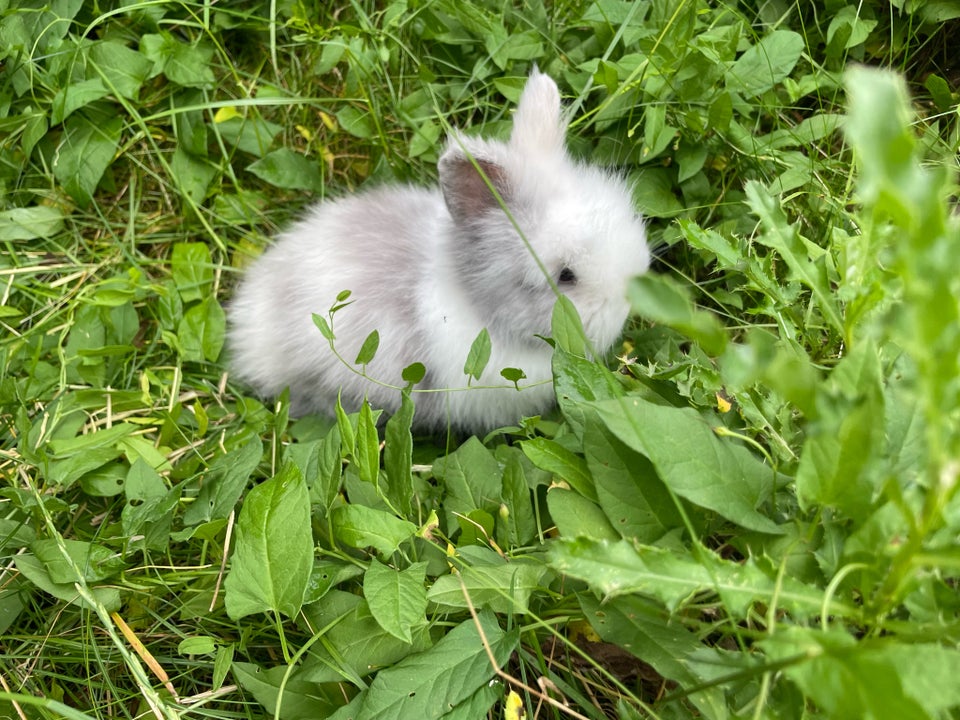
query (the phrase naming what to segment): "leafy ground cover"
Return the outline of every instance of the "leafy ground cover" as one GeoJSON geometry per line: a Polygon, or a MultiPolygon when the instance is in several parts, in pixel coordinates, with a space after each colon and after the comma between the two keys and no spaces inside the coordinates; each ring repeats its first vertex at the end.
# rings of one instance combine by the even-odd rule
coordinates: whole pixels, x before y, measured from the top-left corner
{"type": "Polygon", "coordinates": [[[952,208],[958,148],[956,12],[951,2],[747,2],[582,0],[546,4],[448,0],[195,3],[0,2],[0,419],[0,715],[21,718],[477,718],[481,717],[936,718],[960,716],[960,544],[960,308],[960,236],[952,208]],[[575,318],[559,304],[554,324],[557,412],[480,438],[412,436],[409,404],[378,429],[376,408],[334,418],[290,419],[285,399],[264,404],[230,382],[223,347],[226,304],[239,271],[307,201],[383,181],[430,182],[447,125],[499,132],[533,62],[556,78],[575,112],[570,141],[578,155],[627,172],[659,250],[655,272],[630,286],[635,318],[607,366],[584,359],[575,318]]]}

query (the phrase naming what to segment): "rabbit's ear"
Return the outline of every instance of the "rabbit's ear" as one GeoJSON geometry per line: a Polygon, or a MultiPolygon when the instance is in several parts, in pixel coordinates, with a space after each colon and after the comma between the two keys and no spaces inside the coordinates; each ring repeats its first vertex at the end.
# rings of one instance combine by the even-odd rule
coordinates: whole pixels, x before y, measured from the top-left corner
{"type": "Polygon", "coordinates": [[[564,151],[566,124],[561,115],[561,103],[559,91],[554,81],[547,75],[534,68],[529,77],[522,93],[514,118],[514,123],[510,141],[511,150],[523,153],[552,153],[564,151]]]}
{"type": "Polygon", "coordinates": [[[458,224],[468,223],[478,219],[489,210],[500,207],[500,203],[488,185],[488,180],[505,202],[508,197],[509,188],[504,168],[495,162],[476,157],[472,159],[463,153],[453,140],[450,147],[441,158],[438,165],[440,184],[445,202],[450,213],[458,224]],[[477,171],[478,166],[486,179],[477,171]]]}

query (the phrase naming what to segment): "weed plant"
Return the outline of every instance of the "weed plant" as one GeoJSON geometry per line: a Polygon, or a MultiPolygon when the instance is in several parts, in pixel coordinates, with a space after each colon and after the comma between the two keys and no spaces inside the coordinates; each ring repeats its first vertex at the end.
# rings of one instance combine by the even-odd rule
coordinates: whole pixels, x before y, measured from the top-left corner
{"type": "MultiPolygon", "coordinates": [[[[592,718],[960,718],[960,495],[960,236],[955,215],[959,10],[940,0],[837,2],[662,0],[257,2],[9,0],[0,5],[0,712],[3,718],[592,718]],[[291,420],[286,397],[263,402],[230,381],[224,349],[225,309],[239,272],[307,203],[381,182],[429,183],[449,125],[497,135],[534,62],[557,79],[573,112],[570,141],[576,155],[627,173],[658,250],[656,268],[629,289],[635,317],[607,365],[585,360],[575,315],[561,302],[554,317],[556,412],[478,437],[413,437],[410,402],[379,426],[377,409],[291,420]]],[[[476,346],[468,372],[484,363],[476,346]]]]}

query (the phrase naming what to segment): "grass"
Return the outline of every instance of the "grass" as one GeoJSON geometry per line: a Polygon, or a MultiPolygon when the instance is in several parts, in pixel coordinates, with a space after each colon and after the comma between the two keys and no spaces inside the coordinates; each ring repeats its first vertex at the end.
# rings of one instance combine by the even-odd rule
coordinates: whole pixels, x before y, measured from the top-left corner
{"type": "Polygon", "coordinates": [[[541,717],[946,718],[960,713],[960,595],[957,591],[960,325],[955,179],[958,144],[955,11],[938,2],[850,4],[572,1],[555,3],[357,2],[333,9],[322,3],[58,2],[11,2],[0,10],[0,509],[0,718],[156,718],[541,717]],[[556,78],[576,113],[569,135],[574,153],[627,173],[658,250],[655,272],[630,286],[635,315],[608,370],[577,355],[576,322],[562,311],[555,316],[557,412],[481,438],[414,437],[403,411],[378,430],[374,412],[290,420],[285,399],[261,402],[230,381],[223,349],[225,307],[239,272],[307,202],[380,182],[430,182],[448,125],[500,133],[532,62],[556,78]]]}

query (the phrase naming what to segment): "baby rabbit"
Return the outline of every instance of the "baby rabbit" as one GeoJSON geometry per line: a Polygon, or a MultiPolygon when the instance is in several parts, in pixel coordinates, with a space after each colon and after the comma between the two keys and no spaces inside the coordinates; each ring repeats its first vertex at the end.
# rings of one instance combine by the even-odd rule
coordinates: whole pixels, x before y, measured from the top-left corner
{"type": "Polygon", "coordinates": [[[551,347],[536,335],[548,336],[557,289],[568,296],[579,311],[594,350],[604,353],[618,337],[628,314],[627,281],[648,268],[649,256],[644,229],[624,181],[602,170],[574,162],[566,153],[559,90],[552,79],[534,69],[522,92],[508,143],[453,134],[438,163],[440,189],[387,186],[315,206],[251,266],[231,302],[229,339],[233,372],[263,396],[274,396],[289,385],[293,413],[332,412],[339,393],[347,411],[357,410],[366,396],[373,406],[393,411],[399,406],[400,391],[379,383],[402,386],[401,371],[415,361],[425,364],[426,376],[416,389],[441,392],[414,392],[416,427],[431,431],[449,426],[478,433],[548,410],[555,400],[551,380],[551,347]],[[374,328],[381,335],[378,353],[365,369],[369,379],[340,362],[311,318],[314,312],[325,317],[341,291],[352,290],[351,303],[334,314],[335,349],[350,363],[374,328]],[[491,357],[477,386],[466,390],[464,366],[471,344],[484,327],[492,340],[491,357]],[[519,391],[500,377],[501,368],[520,368],[527,374],[519,391]]]}

